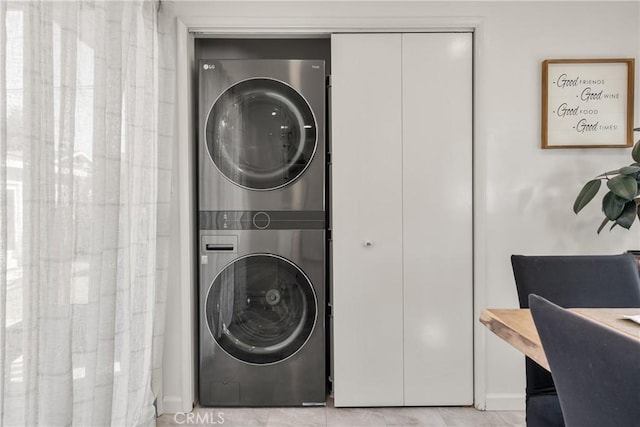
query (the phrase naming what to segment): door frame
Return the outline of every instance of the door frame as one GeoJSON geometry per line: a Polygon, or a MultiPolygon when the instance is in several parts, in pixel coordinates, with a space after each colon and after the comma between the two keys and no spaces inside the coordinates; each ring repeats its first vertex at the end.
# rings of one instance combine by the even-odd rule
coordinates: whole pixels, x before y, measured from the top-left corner
{"type": "MultiPolygon", "coordinates": [[[[179,367],[180,395],[163,395],[158,403],[160,413],[188,412],[192,410],[196,395],[197,307],[195,303],[196,272],[195,267],[195,220],[196,196],[194,192],[195,145],[196,141],[193,123],[196,118],[192,93],[196,83],[194,42],[196,33],[210,37],[247,37],[258,38],[281,37],[299,38],[308,37],[329,37],[333,33],[358,32],[362,33],[409,32],[473,32],[473,274],[473,318],[477,319],[482,309],[486,307],[486,258],[484,249],[487,243],[486,220],[487,193],[486,195],[487,143],[485,137],[488,133],[479,100],[482,95],[479,84],[484,76],[482,49],[484,42],[484,26],[482,17],[435,17],[426,15],[386,18],[358,16],[323,17],[225,16],[203,16],[198,14],[197,2],[188,11],[189,15],[176,16],[176,69],[177,87],[176,110],[178,155],[177,159],[180,225],[179,229],[181,253],[179,262],[180,278],[179,301],[175,302],[180,318],[180,342],[171,342],[166,347],[180,350],[179,367]]],[[[486,343],[483,328],[475,320],[473,324],[474,347],[474,406],[480,410],[486,409],[486,343]]]]}

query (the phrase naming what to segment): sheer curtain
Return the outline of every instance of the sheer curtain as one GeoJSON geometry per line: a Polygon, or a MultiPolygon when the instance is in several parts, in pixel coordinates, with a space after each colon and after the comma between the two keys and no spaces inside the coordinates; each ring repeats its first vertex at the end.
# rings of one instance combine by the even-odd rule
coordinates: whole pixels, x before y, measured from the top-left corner
{"type": "Polygon", "coordinates": [[[172,29],[166,1],[112,1],[56,2],[48,1],[0,2],[0,372],[0,425],[153,425],[155,390],[161,387],[159,376],[161,359],[168,244],[168,222],[171,179],[174,87],[172,29]]]}

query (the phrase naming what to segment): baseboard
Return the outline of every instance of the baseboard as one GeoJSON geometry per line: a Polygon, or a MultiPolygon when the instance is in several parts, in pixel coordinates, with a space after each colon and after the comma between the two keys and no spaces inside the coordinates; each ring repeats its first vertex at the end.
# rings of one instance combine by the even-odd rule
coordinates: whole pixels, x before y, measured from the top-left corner
{"type": "Polygon", "coordinates": [[[165,396],[162,400],[162,405],[158,408],[163,411],[157,415],[170,414],[190,412],[192,409],[192,405],[184,405],[182,399],[177,396],[165,396]]]}
{"type": "Polygon", "coordinates": [[[525,410],[525,397],[524,393],[490,393],[486,395],[486,410],[513,410],[518,411],[525,410]]]}

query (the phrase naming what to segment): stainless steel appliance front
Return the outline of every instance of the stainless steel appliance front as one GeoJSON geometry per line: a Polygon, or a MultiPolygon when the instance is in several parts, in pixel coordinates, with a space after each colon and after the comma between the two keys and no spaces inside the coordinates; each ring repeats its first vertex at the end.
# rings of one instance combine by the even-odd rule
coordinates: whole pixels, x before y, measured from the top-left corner
{"type": "Polygon", "coordinates": [[[324,404],[326,387],[324,318],[325,314],[325,231],[321,229],[306,230],[268,229],[245,229],[245,223],[237,222],[227,230],[201,228],[200,235],[200,270],[199,309],[200,316],[199,347],[199,403],[204,406],[287,406],[324,404]]]}
{"type": "Polygon", "coordinates": [[[325,78],[324,61],[316,60],[201,60],[199,64],[199,124],[198,129],[199,211],[236,210],[292,210],[325,211],[325,78]]]}

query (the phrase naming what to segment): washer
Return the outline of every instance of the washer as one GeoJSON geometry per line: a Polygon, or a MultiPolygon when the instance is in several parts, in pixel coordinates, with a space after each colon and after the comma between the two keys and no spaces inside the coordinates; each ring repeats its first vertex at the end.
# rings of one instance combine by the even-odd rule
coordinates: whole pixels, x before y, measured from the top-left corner
{"type": "Polygon", "coordinates": [[[325,73],[324,60],[200,60],[199,65],[199,142],[198,146],[199,190],[199,211],[239,210],[290,210],[323,211],[325,207],[324,193],[325,173],[325,73]]]}
{"type": "Polygon", "coordinates": [[[293,406],[324,405],[326,390],[325,355],[325,234],[323,217],[311,218],[309,212],[289,211],[219,211],[215,213],[200,211],[199,368],[199,399],[202,406],[293,406]]]}

